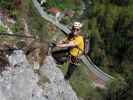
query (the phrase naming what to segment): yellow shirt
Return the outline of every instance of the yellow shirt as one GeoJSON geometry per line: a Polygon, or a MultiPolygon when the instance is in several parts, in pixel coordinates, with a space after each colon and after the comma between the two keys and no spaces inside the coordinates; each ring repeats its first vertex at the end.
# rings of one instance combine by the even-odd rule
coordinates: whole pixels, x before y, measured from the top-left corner
{"type": "Polygon", "coordinates": [[[70,54],[73,56],[78,56],[83,53],[84,48],[84,44],[83,37],[79,35],[77,36],[75,36],[72,40],[76,45],[76,47],[74,47],[70,48],[70,54]]]}

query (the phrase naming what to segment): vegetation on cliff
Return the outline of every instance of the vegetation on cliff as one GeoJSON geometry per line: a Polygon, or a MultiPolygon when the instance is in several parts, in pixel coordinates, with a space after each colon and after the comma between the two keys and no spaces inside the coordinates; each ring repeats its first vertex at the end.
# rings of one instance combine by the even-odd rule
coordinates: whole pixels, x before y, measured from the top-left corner
{"type": "MultiPolygon", "coordinates": [[[[89,86],[89,78],[85,78],[88,76],[86,69],[87,70],[86,68],[81,68],[85,66],[83,65],[82,65],[77,69],[72,78],[70,81],[74,89],[77,93],[80,96],[85,100],[132,100],[133,96],[133,67],[132,69],[133,63],[133,11],[132,13],[133,5],[133,1],[131,0],[81,0],[86,4],[85,6],[84,13],[80,16],[71,19],[65,20],[70,22],[75,20],[79,20],[83,22],[84,26],[82,30],[84,31],[82,32],[87,32],[89,36],[91,44],[91,50],[89,54],[88,55],[92,58],[93,62],[103,70],[108,73],[119,79],[115,80],[109,84],[108,89],[104,91],[98,89],[94,89],[89,86]]],[[[29,29],[31,33],[35,36],[36,36],[42,40],[49,39],[55,34],[60,31],[54,26],[49,23],[42,18],[40,16],[30,0],[24,0],[20,6],[20,8],[17,6],[13,6],[14,4],[15,3],[10,0],[1,0],[0,3],[0,7],[4,9],[10,15],[15,15],[17,18],[17,22],[13,28],[14,32],[18,32],[24,30],[22,29],[21,18],[23,17],[26,19],[29,25],[29,29]]],[[[74,10],[75,12],[81,9],[81,1],[79,0],[47,0],[48,4],[49,7],[53,7],[52,6],[60,8],[62,10],[66,9],[64,8],[69,8],[70,10],[74,10]],[[75,6],[78,5],[80,6],[75,6]]],[[[0,31],[4,31],[4,27],[0,27],[0,31]]],[[[60,68],[64,71],[66,71],[66,67],[62,68],[60,68]]],[[[63,23],[67,23],[69,22],[65,22],[63,23]]]]}

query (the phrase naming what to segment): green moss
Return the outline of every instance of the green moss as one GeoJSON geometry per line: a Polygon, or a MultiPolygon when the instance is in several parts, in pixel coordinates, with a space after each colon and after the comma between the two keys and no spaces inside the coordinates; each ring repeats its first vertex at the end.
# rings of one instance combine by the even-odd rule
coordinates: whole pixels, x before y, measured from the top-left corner
{"type": "Polygon", "coordinates": [[[0,32],[5,32],[6,29],[2,26],[0,24],[0,32]]]}
{"type": "Polygon", "coordinates": [[[45,83],[49,82],[49,80],[46,76],[42,76],[44,77],[41,77],[37,84],[38,84],[38,85],[43,87],[45,83]]]}
{"type": "Polygon", "coordinates": [[[11,28],[12,32],[15,33],[19,32],[20,30],[20,23],[16,23],[12,25],[11,28]]]}

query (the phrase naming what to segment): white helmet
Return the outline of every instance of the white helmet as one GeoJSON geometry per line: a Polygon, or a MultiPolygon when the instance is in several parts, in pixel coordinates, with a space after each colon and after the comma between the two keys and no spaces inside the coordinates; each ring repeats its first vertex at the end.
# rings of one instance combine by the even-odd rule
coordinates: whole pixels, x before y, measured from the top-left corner
{"type": "Polygon", "coordinates": [[[74,22],[73,25],[74,28],[79,29],[83,26],[82,25],[80,22],[74,22]]]}

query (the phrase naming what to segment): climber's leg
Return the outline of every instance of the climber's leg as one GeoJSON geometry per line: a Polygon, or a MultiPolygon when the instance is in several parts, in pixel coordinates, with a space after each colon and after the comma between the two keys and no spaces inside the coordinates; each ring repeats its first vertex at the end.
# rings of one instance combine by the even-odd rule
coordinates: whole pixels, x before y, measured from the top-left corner
{"type": "Polygon", "coordinates": [[[65,76],[66,81],[67,80],[70,79],[71,76],[77,67],[77,65],[75,64],[69,63],[68,70],[65,76]]]}
{"type": "Polygon", "coordinates": [[[68,49],[63,49],[63,50],[52,52],[52,55],[56,61],[57,64],[62,64],[67,61],[68,51],[68,49]]]}

